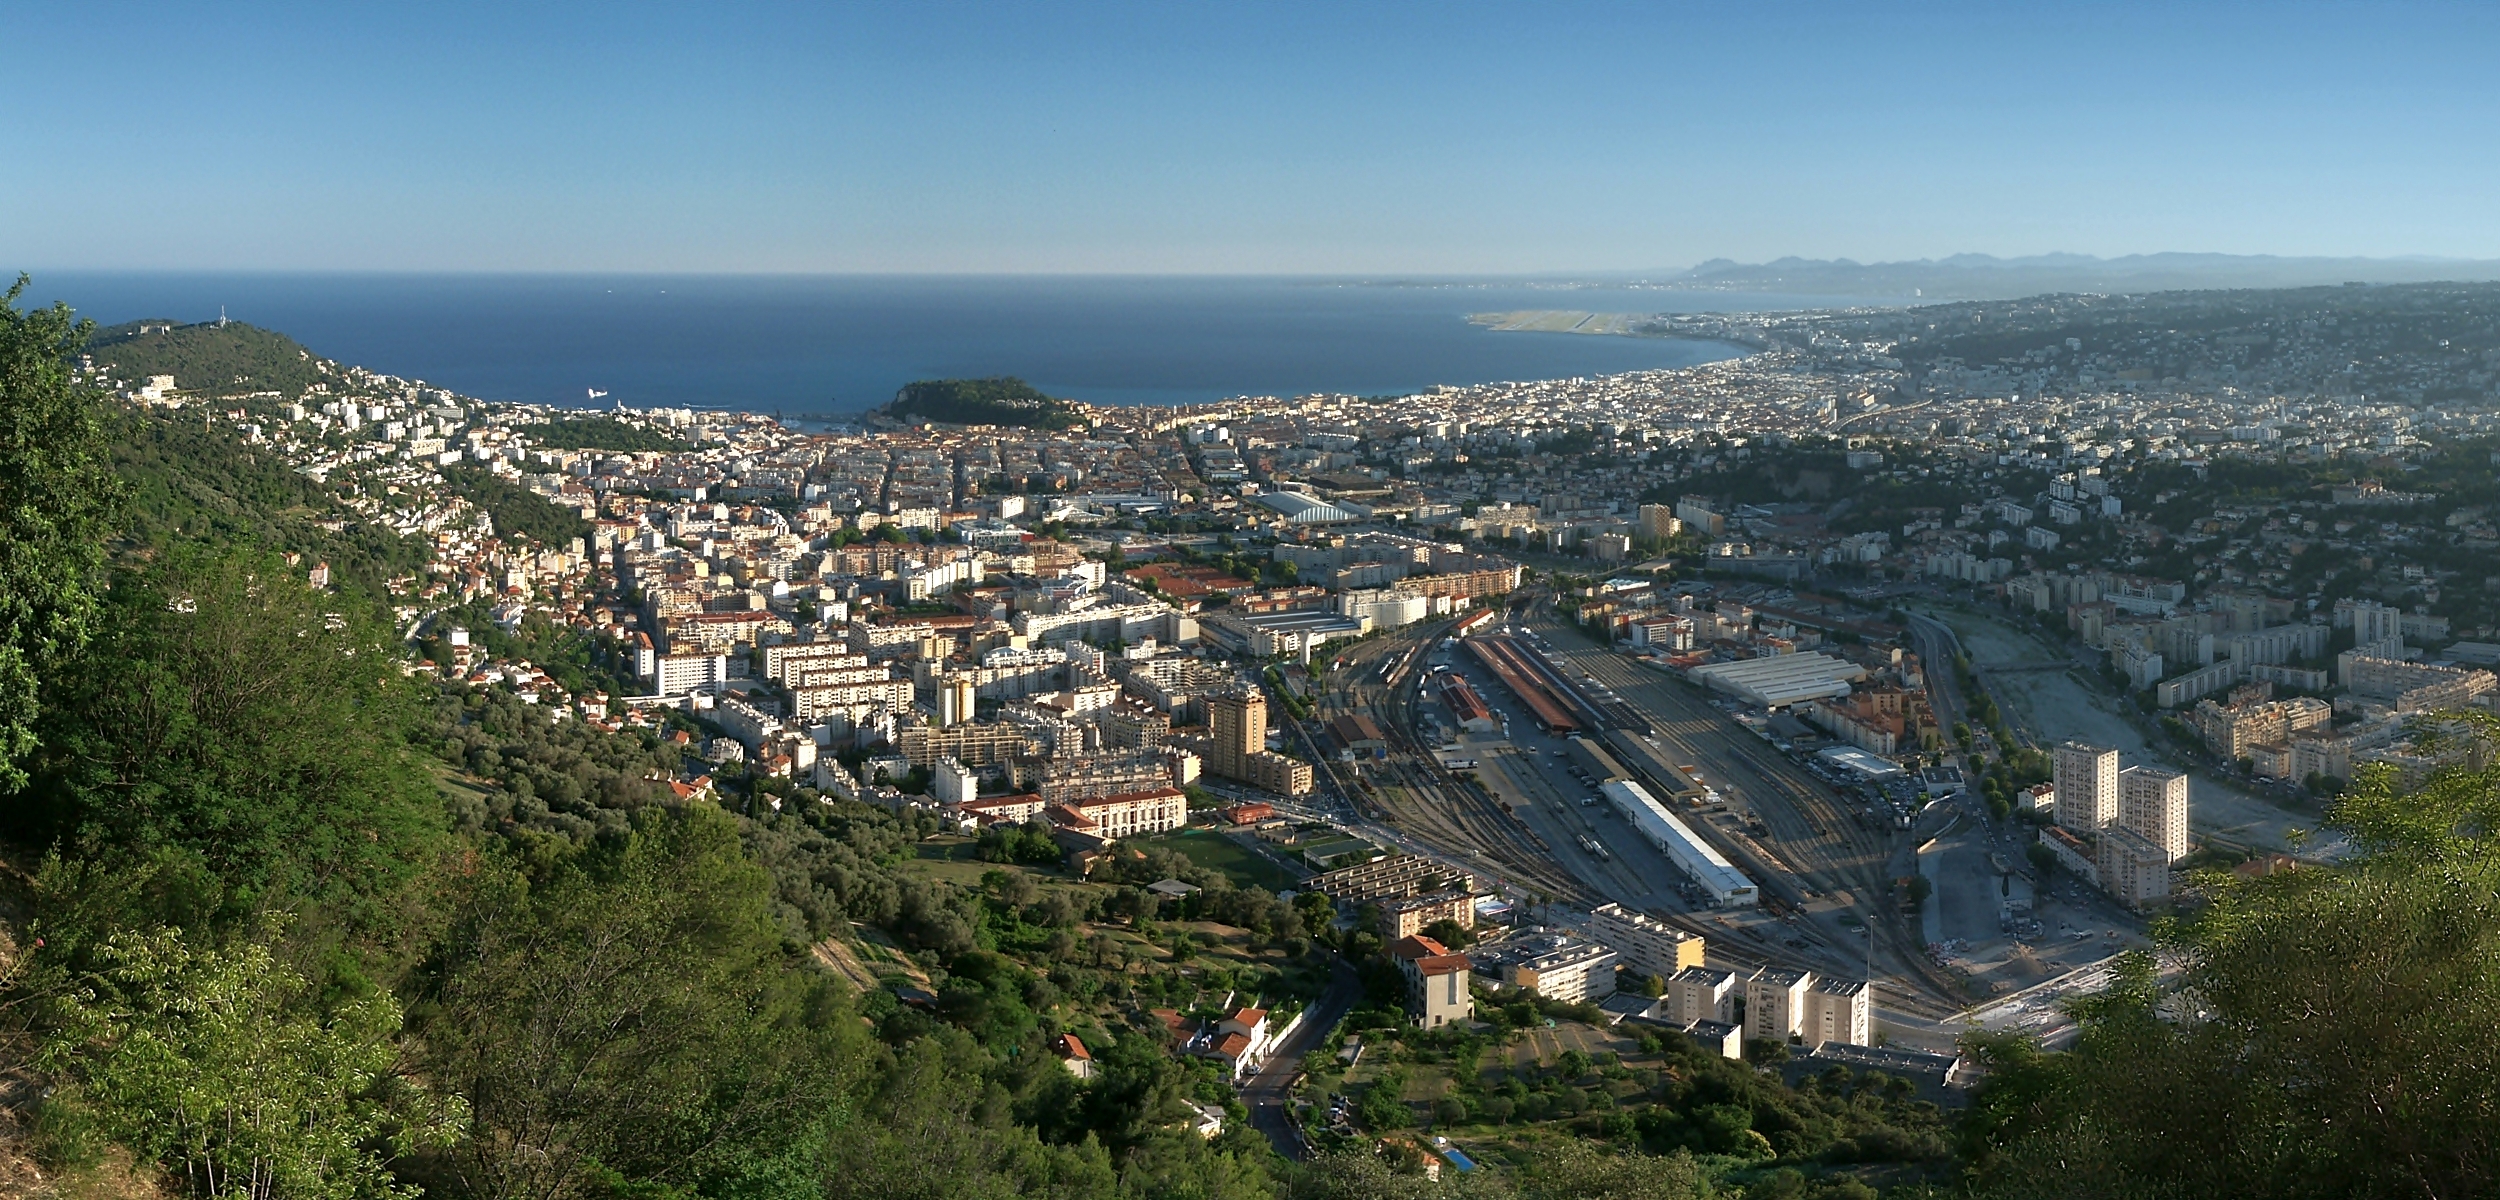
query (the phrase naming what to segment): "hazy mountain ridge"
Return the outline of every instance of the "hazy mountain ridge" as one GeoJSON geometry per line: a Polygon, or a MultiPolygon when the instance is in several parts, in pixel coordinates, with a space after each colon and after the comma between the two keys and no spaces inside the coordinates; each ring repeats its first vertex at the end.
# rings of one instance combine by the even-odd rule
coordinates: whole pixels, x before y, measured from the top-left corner
{"type": "Polygon", "coordinates": [[[1675,289],[1823,293],[1868,297],[1898,296],[1926,299],[2007,299],[2052,292],[2127,292],[2228,288],[2280,288],[2356,283],[2369,284],[2500,280],[2500,260],[2469,260],[2422,257],[2374,258],[2165,252],[2107,258],[2066,252],[2008,258],[1966,252],[1937,259],[1874,263],[1785,257],[1755,265],[1714,258],[1681,272],[1652,275],[1649,284],[1675,289]]]}

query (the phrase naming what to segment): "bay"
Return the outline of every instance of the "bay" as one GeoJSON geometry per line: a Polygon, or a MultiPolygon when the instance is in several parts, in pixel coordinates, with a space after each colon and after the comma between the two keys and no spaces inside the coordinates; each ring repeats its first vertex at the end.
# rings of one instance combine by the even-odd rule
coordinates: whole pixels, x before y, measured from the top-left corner
{"type": "Polygon", "coordinates": [[[1545,308],[1602,312],[1753,311],[1834,306],[1835,299],[1502,282],[1196,277],[975,277],[55,272],[37,275],[27,301],[64,300],[102,325],[150,317],[196,322],[226,316],[288,334],[320,355],[484,398],[555,404],[722,407],[824,417],[872,409],[912,379],[1016,374],[1052,394],[1104,404],[1186,404],[1243,395],[1400,394],[1436,385],[1558,378],[1688,366],[1740,355],[1741,348],[1716,341],[1493,331],[1468,323],[1468,313],[1545,308]]]}

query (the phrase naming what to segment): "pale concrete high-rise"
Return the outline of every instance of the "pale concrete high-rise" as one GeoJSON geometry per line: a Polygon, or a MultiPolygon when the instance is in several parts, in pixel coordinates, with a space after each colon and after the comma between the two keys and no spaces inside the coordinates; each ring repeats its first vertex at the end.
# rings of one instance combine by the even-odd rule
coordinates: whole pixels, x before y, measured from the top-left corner
{"type": "Polygon", "coordinates": [[[2095,832],[2112,824],[2119,817],[2119,753],[2115,750],[2069,741],[2058,746],[2053,755],[2053,773],[2055,821],[2059,826],[2082,832],[2095,832]]]}
{"type": "Polygon", "coordinates": [[[2120,808],[2118,824],[2137,833],[2166,852],[2168,861],[2174,863],[2187,856],[2190,848],[2189,827],[2189,778],[2183,773],[2154,767],[2134,766],[2120,771],[2120,808]]]}
{"type": "Polygon", "coordinates": [[[1744,1024],[1746,1038],[1785,1042],[1802,1034],[1804,1027],[1806,993],[1817,978],[1812,972],[1778,968],[1765,968],[1748,980],[1745,992],[1746,1007],[1744,1024]]]}
{"type": "Polygon", "coordinates": [[[1636,528],[1643,539],[1657,541],[1667,540],[1681,532],[1683,522],[1676,517],[1672,506],[1660,504],[1642,504],[1636,509],[1636,528]]]}
{"type": "Polygon", "coordinates": [[[2372,601],[2362,601],[2352,606],[2350,612],[2357,646],[2368,646],[2387,639],[2400,639],[2403,632],[2403,610],[2372,601]]]}
{"type": "Polygon", "coordinates": [[[1211,738],[1205,767],[1209,773],[1247,783],[1288,796],[1305,795],[1313,790],[1315,780],[1311,764],[1265,748],[1268,725],[1265,695],[1253,688],[1208,696],[1207,703],[1211,738]]]}
{"type": "Polygon", "coordinates": [[[939,683],[939,723],[941,727],[951,727],[975,720],[976,684],[972,677],[964,673],[945,676],[939,683]]]}
{"type": "Polygon", "coordinates": [[[1245,761],[1266,748],[1267,706],[1263,694],[1247,689],[1207,697],[1211,742],[1207,768],[1216,774],[1236,778],[1243,776],[1245,761]]]}
{"type": "Polygon", "coordinates": [[[1871,1045],[1871,989],[1861,980],[1817,979],[1804,993],[1799,1036],[1809,1046],[1830,1042],[1858,1045],[1871,1045]]]}

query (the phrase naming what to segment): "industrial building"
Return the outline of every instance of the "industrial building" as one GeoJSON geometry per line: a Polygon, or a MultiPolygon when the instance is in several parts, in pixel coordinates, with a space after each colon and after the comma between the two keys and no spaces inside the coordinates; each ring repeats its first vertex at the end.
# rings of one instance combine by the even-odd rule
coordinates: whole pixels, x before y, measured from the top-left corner
{"type": "Polygon", "coordinates": [[[1638,778],[1653,795],[1677,802],[1688,802],[1706,797],[1708,789],[1677,765],[1671,762],[1648,740],[1630,730],[1616,729],[1607,731],[1605,736],[1616,760],[1636,774],[1626,778],[1638,778]]]}
{"type": "Polygon", "coordinates": [[[1490,709],[1467,681],[1454,670],[1436,675],[1444,700],[1454,721],[1460,728],[1470,732],[1493,732],[1499,723],[1490,709]]]}
{"type": "Polygon", "coordinates": [[[1748,703],[1767,708],[1783,707],[1805,701],[1848,695],[1851,684],[1867,677],[1865,667],[1821,653],[1794,653],[1696,666],[1689,671],[1692,678],[1710,689],[1734,695],[1748,703]]]}
{"type": "Polygon", "coordinates": [[[1614,780],[1630,780],[1635,777],[1618,761],[1595,742],[1585,738],[1571,738],[1567,744],[1568,754],[1575,764],[1596,784],[1614,780]]]}
{"type": "Polygon", "coordinates": [[[1816,758],[1846,772],[1865,782],[1882,782],[1903,777],[1907,772],[1898,764],[1853,746],[1837,746],[1818,751],[1816,758]]]}
{"type": "Polygon", "coordinates": [[[1369,510],[1333,504],[1307,494],[1288,491],[1275,491],[1258,495],[1255,499],[1257,503],[1280,514],[1285,522],[1298,525],[1333,524],[1363,519],[1369,515],[1369,510]]]}
{"type": "Polygon", "coordinates": [[[1760,903],[1756,885],[1638,784],[1626,781],[1610,781],[1600,787],[1603,794],[1645,838],[1650,840],[1719,906],[1750,906],[1760,903]]]}

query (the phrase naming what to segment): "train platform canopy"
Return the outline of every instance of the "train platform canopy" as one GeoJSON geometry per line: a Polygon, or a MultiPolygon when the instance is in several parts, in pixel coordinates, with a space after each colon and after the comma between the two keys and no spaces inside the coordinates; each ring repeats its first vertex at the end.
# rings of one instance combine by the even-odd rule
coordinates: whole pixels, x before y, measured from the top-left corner
{"type": "Polygon", "coordinates": [[[1775,708],[1806,701],[1848,695],[1852,683],[1866,678],[1866,668],[1832,656],[1808,652],[1706,664],[1692,668],[1689,675],[1710,689],[1734,695],[1756,706],[1775,708]]]}
{"type": "Polygon", "coordinates": [[[1901,766],[1857,747],[1839,746],[1820,751],[1816,757],[1822,761],[1849,772],[1863,781],[1878,782],[1906,777],[1907,772],[1901,766]]]}

